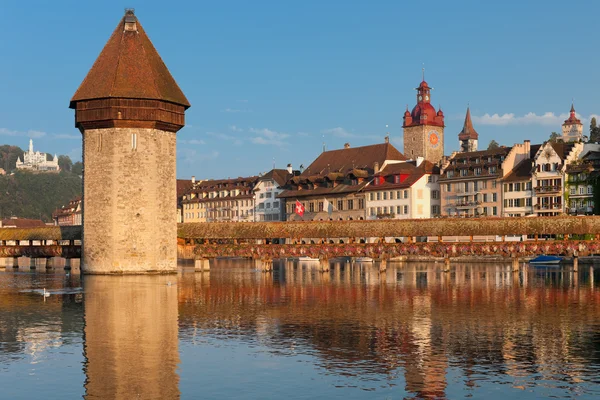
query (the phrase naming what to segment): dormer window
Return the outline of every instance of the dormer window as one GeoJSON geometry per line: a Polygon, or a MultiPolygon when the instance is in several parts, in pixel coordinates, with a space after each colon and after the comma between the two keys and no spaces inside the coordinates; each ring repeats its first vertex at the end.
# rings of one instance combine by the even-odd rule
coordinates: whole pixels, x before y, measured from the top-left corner
{"type": "Polygon", "coordinates": [[[400,182],[400,175],[394,175],[394,182],[395,184],[399,184],[400,182]]]}

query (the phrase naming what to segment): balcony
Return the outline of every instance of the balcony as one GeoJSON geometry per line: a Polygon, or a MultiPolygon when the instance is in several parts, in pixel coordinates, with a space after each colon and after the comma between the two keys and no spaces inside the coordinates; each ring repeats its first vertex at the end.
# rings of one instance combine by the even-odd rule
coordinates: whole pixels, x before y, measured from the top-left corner
{"type": "Polygon", "coordinates": [[[593,212],[593,207],[580,207],[574,208],[576,207],[572,207],[567,211],[572,215],[591,215],[593,212]]]}
{"type": "Polygon", "coordinates": [[[454,204],[455,208],[460,209],[470,209],[475,208],[480,205],[481,205],[481,202],[479,201],[466,201],[464,202],[457,202],[454,204]]]}
{"type": "Polygon", "coordinates": [[[551,186],[539,186],[535,187],[535,192],[538,193],[559,193],[563,190],[561,185],[553,185],[551,186]]]}
{"type": "Polygon", "coordinates": [[[534,207],[535,212],[561,212],[562,210],[562,204],[558,203],[553,203],[549,204],[536,204],[534,207]]]}

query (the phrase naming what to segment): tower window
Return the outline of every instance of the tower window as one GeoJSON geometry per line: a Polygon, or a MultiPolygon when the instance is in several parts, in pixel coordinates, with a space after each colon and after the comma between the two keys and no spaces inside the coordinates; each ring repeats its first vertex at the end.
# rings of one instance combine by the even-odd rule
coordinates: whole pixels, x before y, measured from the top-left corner
{"type": "Polygon", "coordinates": [[[132,147],[132,150],[137,150],[137,134],[135,133],[132,134],[132,139],[131,143],[132,147]]]}

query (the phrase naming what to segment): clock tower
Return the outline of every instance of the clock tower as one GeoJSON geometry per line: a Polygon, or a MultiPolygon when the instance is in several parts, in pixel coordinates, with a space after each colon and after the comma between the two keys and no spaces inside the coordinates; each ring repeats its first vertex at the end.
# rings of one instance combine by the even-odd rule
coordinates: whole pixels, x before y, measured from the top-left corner
{"type": "Polygon", "coordinates": [[[440,162],[444,153],[444,115],[440,108],[437,112],[431,104],[431,92],[432,88],[423,80],[417,89],[417,103],[410,113],[407,106],[407,109],[403,116],[404,121],[403,125],[404,135],[404,155],[410,159],[415,159],[418,157],[423,157],[427,160],[435,164],[440,162]]]}

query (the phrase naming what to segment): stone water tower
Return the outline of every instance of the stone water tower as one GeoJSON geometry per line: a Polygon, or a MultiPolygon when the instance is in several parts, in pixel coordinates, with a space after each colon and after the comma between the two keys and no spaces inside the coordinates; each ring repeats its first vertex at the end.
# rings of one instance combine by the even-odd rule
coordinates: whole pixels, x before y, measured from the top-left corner
{"type": "Polygon", "coordinates": [[[176,271],[176,132],[184,126],[184,112],[190,105],[143,29],[133,11],[128,9],[70,102],[70,108],[75,109],[75,125],[83,135],[83,223],[82,272],[95,274],[116,273],[166,273],[176,271]]]}

